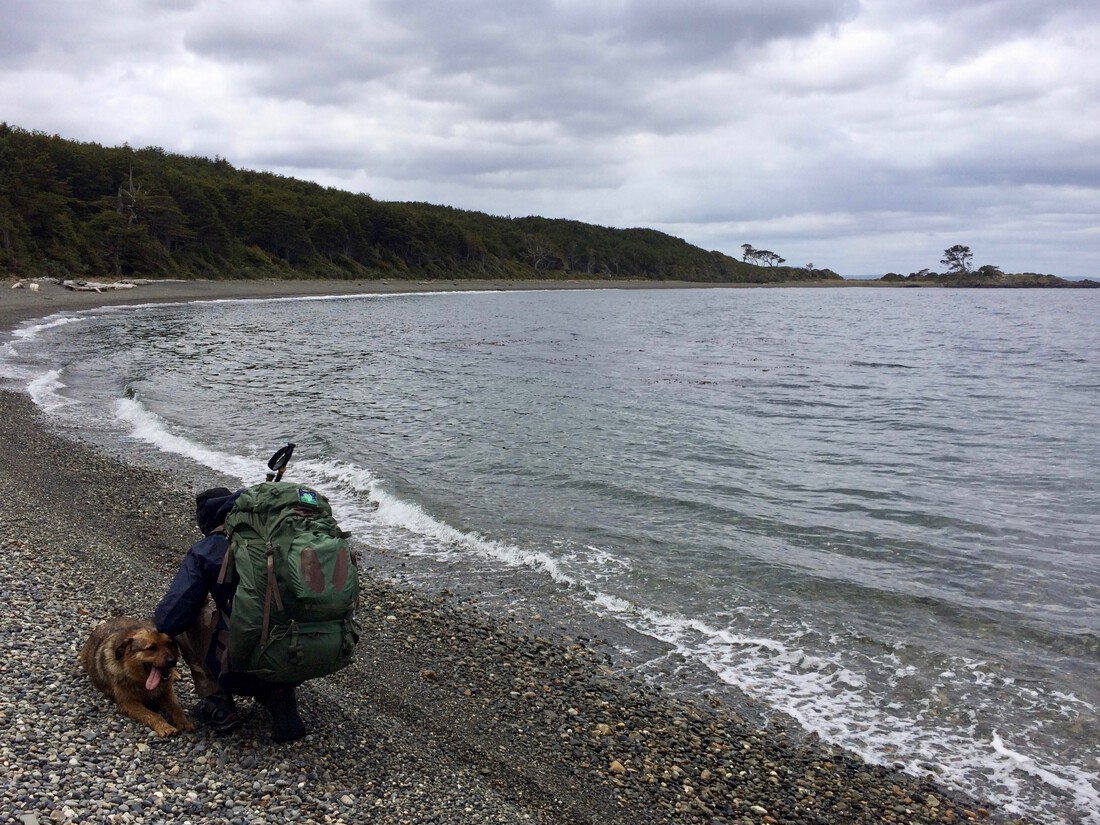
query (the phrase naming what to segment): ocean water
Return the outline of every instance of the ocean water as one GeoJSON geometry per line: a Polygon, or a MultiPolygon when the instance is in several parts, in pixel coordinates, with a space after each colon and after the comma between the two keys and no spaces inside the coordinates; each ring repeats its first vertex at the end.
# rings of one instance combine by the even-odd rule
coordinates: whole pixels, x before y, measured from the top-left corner
{"type": "Polygon", "coordinates": [[[570,613],[590,617],[622,652],[619,661],[684,693],[734,689],[869,760],[927,773],[1008,811],[1046,822],[1100,823],[1100,324],[1100,295],[1093,292],[869,289],[703,289],[444,293],[251,302],[195,303],[74,313],[28,323],[0,346],[0,374],[67,426],[173,465],[192,461],[251,484],[261,480],[267,456],[288,440],[298,445],[288,476],[324,489],[374,567],[431,593],[444,588],[476,596],[486,609],[521,616],[570,613]]]}

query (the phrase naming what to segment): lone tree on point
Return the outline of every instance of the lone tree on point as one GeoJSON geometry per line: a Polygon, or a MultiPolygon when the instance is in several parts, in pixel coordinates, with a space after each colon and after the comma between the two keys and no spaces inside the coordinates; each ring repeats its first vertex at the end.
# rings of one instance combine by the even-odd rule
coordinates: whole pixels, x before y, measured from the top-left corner
{"type": "Polygon", "coordinates": [[[948,267],[952,272],[957,273],[964,274],[969,272],[971,263],[973,256],[971,249],[967,246],[957,244],[945,250],[943,259],[939,262],[948,267]]]}
{"type": "Polygon", "coordinates": [[[743,251],[743,260],[747,262],[752,261],[758,264],[762,262],[774,267],[783,263],[787,260],[772,251],[760,249],[755,249],[748,243],[740,245],[743,251]]]}

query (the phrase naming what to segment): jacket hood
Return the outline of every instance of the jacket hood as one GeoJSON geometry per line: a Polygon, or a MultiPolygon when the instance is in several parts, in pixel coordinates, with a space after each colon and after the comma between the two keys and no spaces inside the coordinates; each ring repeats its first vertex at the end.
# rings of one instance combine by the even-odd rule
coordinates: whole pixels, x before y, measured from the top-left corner
{"type": "Polygon", "coordinates": [[[215,488],[202,492],[196,499],[196,523],[204,536],[209,536],[224,524],[226,517],[242,491],[232,492],[226,488],[215,488]]]}

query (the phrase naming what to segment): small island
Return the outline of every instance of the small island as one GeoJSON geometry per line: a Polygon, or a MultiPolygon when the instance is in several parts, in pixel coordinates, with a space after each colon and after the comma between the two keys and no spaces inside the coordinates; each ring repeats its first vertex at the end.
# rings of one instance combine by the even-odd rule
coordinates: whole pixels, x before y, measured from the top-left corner
{"type": "Polygon", "coordinates": [[[1089,279],[1077,280],[1068,280],[1053,275],[1033,273],[1007,274],[997,266],[988,264],[972,268],[973,254],[968,246],[957,244],[945,250],[940,263],[947,267],[947,272],[938,273],[925,269],[906,275],[891,272],[883,276],[879,281],[908,286],[934,286],[966,288],[1100,288],[1100,283],[1089,279]]]}

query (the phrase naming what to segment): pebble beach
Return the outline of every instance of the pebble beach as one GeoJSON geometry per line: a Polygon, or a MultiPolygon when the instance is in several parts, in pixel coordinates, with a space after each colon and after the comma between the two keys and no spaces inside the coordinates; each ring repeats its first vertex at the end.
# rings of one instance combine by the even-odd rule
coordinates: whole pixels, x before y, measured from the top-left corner
{"type": "MultiPolygon", "coordinates": [[[[0,549],[6,561],[0,567],[0,822],[35,823],[691,823],[890,823],[1043,822],[1042,814],[1020,820],[937,784],[933,768],[923,778],[878,765],[803,735],[780,720],[746,713],[715,697],[686,701],[619,669],[598,640],[550,624],[495,617],[455,594],[415,592],[366,568],[360,618],[364,630],[354,665],[299,691],[307,738],[287,744],[273,744],[266,710],[242,699],[243,728],[222,738],[205,729],[165,739],[118,713],[81,672],[77,654],[92,627],[114,614],[149,617],[189,544],[199,537],[192,521],[194,493],[223,480],[135,465],[50,424],[23,393],[0,390],[0,549]]],[[[47,282],[34,292],[0,282],[0,332],[56,311],[103,305],[191,300],[441,289],[608,286],[599,283],[191,281],[155,283],[119,291],[73,292],[47,282]]],[[[185,709],[196,704],[189,676],[183,666],[176,693],[185,709]]]]}

